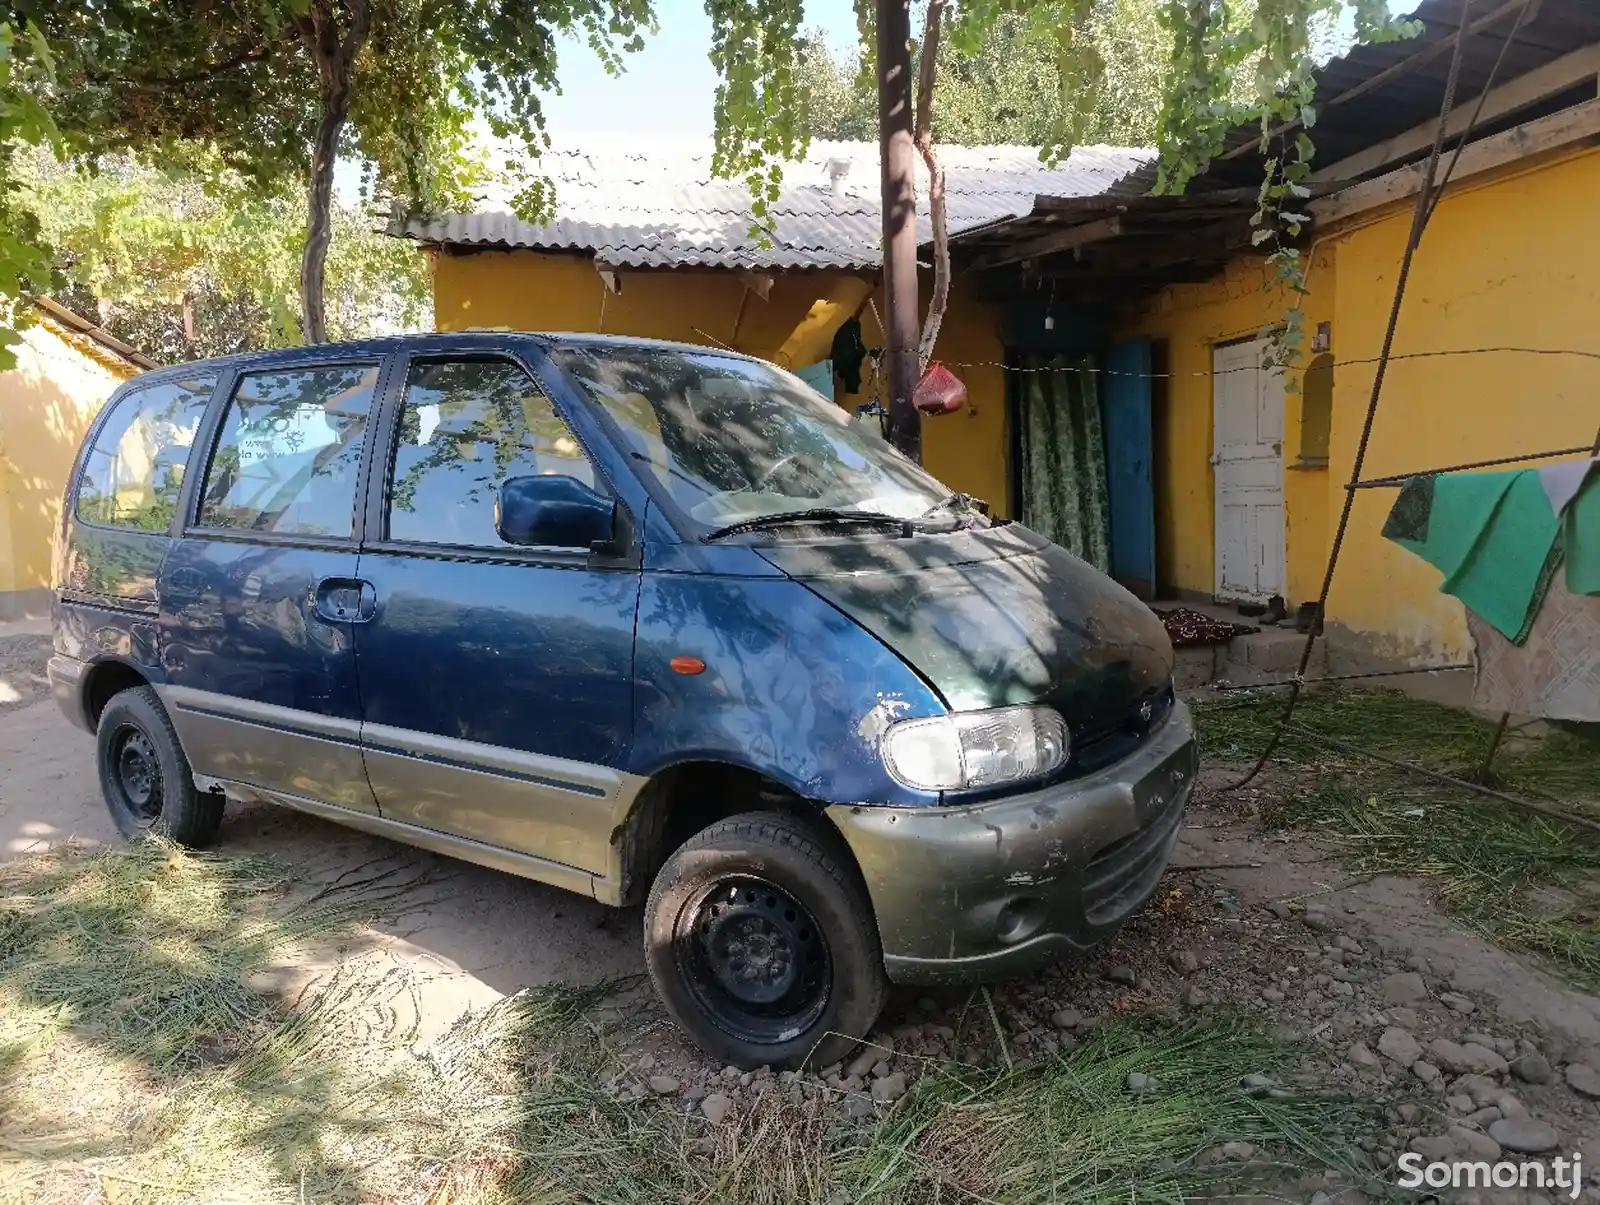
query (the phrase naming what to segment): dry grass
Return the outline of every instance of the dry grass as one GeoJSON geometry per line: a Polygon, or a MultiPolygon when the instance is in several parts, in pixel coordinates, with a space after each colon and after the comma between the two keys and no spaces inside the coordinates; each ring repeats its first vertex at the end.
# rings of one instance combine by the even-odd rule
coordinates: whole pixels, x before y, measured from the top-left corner
{"type": "MultiPolygon", "coordinates": [[[[1276,765],[1287,791],[1264,818],[1270,824],[1314,829],[1336,839],[1360,871],[1420,876],[1434,885],[1441,902],[1472,926],[1510,949],[1545,958],[1556,970],[1589,989],[1600,987],[1600,838],[1591,830],[1554,821],[1475,793],[1413,776],[1356,755],[1323,746],[1290,732],[1280,747],[1276,765]]],[[[1391,691],[1318,691],[1303,698],[1295,721],[1324,734],[1459,777],[1470,777],[1480,769],[1493,726],[1477,717],[1391,691]]],[[[1495,785],[1579,815],[1600,817],[1600,741],[1541,726],[1509,733],[1492,766],[1495,785]]],[[[1204,708],[1199,722],[1207,755],[1237,762],[1260,750],[1281,712],[1281,698],[1261,698],[1204,708]]]]}
{"type": "Polygon", "coordinates": [[[864,1200],[911,1202],[1175,1201],[1224,1179],[1194,1156],[1230,1138],[1258,1142],[1287,1167],[1332,1164],[1359,1176],[1342,1151],[1360,1115],[1327,1098],[1260,1099],[1239,1088],[1242,1074],[1282,1070],[1295,1053],[1228,1016],[1174,1026],[1125,1020],[1059,1060],[997,1073],[930,1074],[878,1125],[852,1123],[818,1089],[772,1089],[715,1129],[674,1101],[632,1100],[616,1088],[625,1068],[612,985],[526,991],[462,1021],[425,1047],[399,1018],[414,1014],[405,975],[346,969],[293,1002],[253,991],[250,976],[296,945],[351,925],[374,907],[372,892],[320,892],[291,906],[290,878],[270,861],[194,856],[154,842],[0,866],[0,1199],[34,1203],[400,1201],[468,1205],[655,1205],[660,1202],[827,1205],[864,1200]],[[1162,1090],[1141,1098],[1124,1090],[1130,1071],[1155,1075],[1162,1090]]]}

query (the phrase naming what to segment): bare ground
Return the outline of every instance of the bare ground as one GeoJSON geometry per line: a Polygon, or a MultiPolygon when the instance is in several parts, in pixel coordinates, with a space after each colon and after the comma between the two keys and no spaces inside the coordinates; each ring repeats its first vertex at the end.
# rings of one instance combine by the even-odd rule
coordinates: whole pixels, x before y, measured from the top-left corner
{"type": "MultiPolygon", "coordinates": [[[[883,1019],[880,1056],[821,1071],[817,1088],[836,1106],[865,1120],[897,1094],[865,1092],[874,1079],[948,1063],[992,1064],[1070,1049],[1104,1018],[1233,1003],[1306,1040],[1305,1078],[1372,1100],[1385,1120],[1361,1141],[1379,1178],[1407,1147],[1482,1152],[1496,1123],[1526,1114],[1555,1132],[1554,1153],[1584,1150],[1589,1167],[1600,1172],[1600,1100],[1577,1089],[1585,1066],[1600,1070],[1600,1001],[1464,929],[1437,909],[1420,883],[1395,877],[1355,881],[1331,854],[1300,834],[1261,834],[1246,800],[1216,794],[1214,776],[1200,790],[1172,872],[1150,908],[1102,952],[994,991],[991,1000],[969,991],[896,993],[883,1019]],[[1411,1058],[1395,1029],[1412,1038],[1422,1053],[1411,1058]]],[[[266,986],[290,995],[342,965],[391,962],[412,971],[418,990],[410,997],[424,1042],[466,1013],[529,986],[641,975],[640,914],[614,911],[564,892],[354,833],[314,818],[265,807],[231,807],[218,843],[222,851],[272,854],[316,885],[379,875],[411,884],[401,915],[369,925],[333,946],[310,950],[268,973],[266,986]]],[[[0,631],[0,687],[18,695],[9,707],[0,698],[0,857],[13,857],[74,838],[93,843],[115,840],[92,770],[92,741],[59,716],[39,673],[45,648],[36,635],[0,631]]],[[[728,1098],[734,1111],[754,1108],[778,1080],[710,1067],[638,989],[615,1004],[629,1035],[618,1088],[696,1114],[708,1093],[728,1098]]],[[[1282,1186],[1289,1199],[1360,1198],[1332,1177],[1282,1186]]],[[[1554,1200],[1502,1193],[1483,1200],[1554,1200]]],[[[1584,1199],[1600,1201],[1600,1178],[1584,1199]]]]}

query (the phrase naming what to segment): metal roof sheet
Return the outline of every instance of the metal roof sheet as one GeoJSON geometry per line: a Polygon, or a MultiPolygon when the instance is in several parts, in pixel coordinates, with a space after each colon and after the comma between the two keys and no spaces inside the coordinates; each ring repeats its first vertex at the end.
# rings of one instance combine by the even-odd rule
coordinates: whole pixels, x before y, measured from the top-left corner
{"type": "MultiPolygon", "coordinates": [[[[763,247],[751,233],[750,193],[744,183],[713,178],[709,144],[657,145],[648,150],[600,143],[545,152],[538,165],[554,186],[556,218],[542,227],[520,221],[511,211],[509,195],[498,187],[481,198],[475,212],[395,218],[389,233],[436,245],[592,252],[597,261],[624,267],[861,268],[878,266],[881,235],[878,146],[874,143],[814,141],[804,159],[786,164],[780,197],[769,209],[776,230],[772,247],[763,247]]],[[[1053,168],[1041,162],[1035,149],[1019,146],[939,147],[946,178],[951,233],[1031,212],[1036,195],[1081,196],[1144,191],[1145,182],[1129,179],[1155,159],[1152,149],[1081,147],[1053,168]]],[[[918,213],[919,243],[932,237],[926,211],[918,213]]],[[[918,197],[926,198],[926,172],[918,161],[918,197]]]]}

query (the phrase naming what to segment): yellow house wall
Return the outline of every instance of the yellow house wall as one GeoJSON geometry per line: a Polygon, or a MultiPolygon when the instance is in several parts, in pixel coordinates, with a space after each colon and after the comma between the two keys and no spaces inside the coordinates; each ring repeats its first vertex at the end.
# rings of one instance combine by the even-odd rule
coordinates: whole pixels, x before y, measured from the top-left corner
{"type": "MultiPolygon", "coordinates": [[[[776,273],[767,300],[751,295],[740,310],[746,287],[738,273],[688,270],[623,272],[621,294],[609,294],[590,260],[525,251],[466,254],[434,254],[432,262],[436,323],[444,331],[483,327],[535,330],[597,331],[714,346],[719,342],[794,370],[827,357],[835,329],[860,308],[874,285],[870,277],[847,272],[819,271],[776,273]]],[[[1003,372],[997,367],[966,367],[951,365],[969,387],[968,410],[924,422],[924,462],[929,470],[953,489],[987,499],[1002,514],[1006,505],[1006,422],[1003,372]]],[[[958,292],[952,296],[939,346],[941,360],[997,365],[1003,358],[998,319],[993,311],[958,292]]],[[[873,346],[882,344],[870,308],[862,313],[864,341],[873,346]]],[[[852,409],[863,397],[839,396],[840,404],[852,409]]]]}
{"type": "MultiPolygon", "coordinates": [[[[1457,185],[1440,203],[1415,259],[1363,474],[1369,477],[1594,442],[1600,422],[1600,359],[1493,353],[1406,359],[1419,353],[1502,347],[1593,349],[1600,304],[1600,150],[1587,150],[1457,185]]],[[[1249,336],[1281,313],[1282,301],[1262,289],[1266,276],[1258,258],[1247,256],[1207,284],[1169,288],[1123,322],[1122,332],[1166,340],[1172,377],[1156,452],[1158,576],[1162,586],[1208,595],[1213,587],[1212,347],[1249,336]]],[[[1336,372],[1328,470],[1284,472],[1290,602],[1315,599],[1358,441],[1411,216],[1410,200],[1319,233],[1312,256],[1306,327],[1330,320],[1336,372]]],[[[1472,652],[1463,607],[1439,591],[1440,573],[1380,536],[1394,490],[1359,490],[1328,604],[1329,650],[1361,662],[1434,664],[1459,660],[1472,652]]],[[[1288,395],[1286,466],[1299,455],[1299,395],[1288,395]]]]}
{"type": "MultiPolygon", "coordinates": [[[[1405,360],[1413,353],[1496,347],[1595,349],[1600,315],[1600,150],[1591,150],[1451,190],[1438,207],[1416,255],[1363,473],[1369,477],[1594,442],[1600,422],[1600,362],[1592,358],[1496,353],[1405,360]]],[[[1422,664],[1458,660],[1472,651],[1461,603],[1438,592],[1440,573],[1379,535],[1395,490],[1359,490],[1329,602],[1327,617],[1357,654],[1422,664]]],[[[1337,361],[1367,360],[1377,356],[1412,214],[1407,202],[1336,237],[1339,279],[1333,343],[1337,361]]],[[[1330,454],[1333,480],[1347,481],[1375,371],[1371,364],[1346,363],[1337,370],[1330,454]]]]}
{"type": "Polygon", "coordinates": [[[15,369],[0,374],[0,619],[47,610],[52,544],[59,517],[64,484],[87,426],[109,395],[133,370],[119,371],[87,353],[44,323],[24,330],[15,369]]]}
{"type": "MultiPolygon", "coordinates": [[[[1212,354],[1217,345],[1255,338],[1263,326],[1280,320],[1287,304],[1283,294],[1270,286],[1270,274],[1259,256],[1240,259],[1211,282],[1169,287],[1120,324],[1119,338],[1144,337],[1166,342],[1169,378],[1165,383],[1163,413],[1157,416],[1155,464],[1157,579],[1162,590],[1209,596],[1214,590],[1214,516],[1212,354]]],[[[1300,394],[1287,395],[1284,489],[1288,591],[1291,604],[1317,596],[1328,543],[1328,470],[1292,468],[1300,454],[1300,394]]],[[[1312,292],[1303,302],[1308,337],[1320,322],[1333,320],[1336,289],[1335,261],[1332,253],[1319,247],[1313,255],[1308,280],[1312,292]]]]}

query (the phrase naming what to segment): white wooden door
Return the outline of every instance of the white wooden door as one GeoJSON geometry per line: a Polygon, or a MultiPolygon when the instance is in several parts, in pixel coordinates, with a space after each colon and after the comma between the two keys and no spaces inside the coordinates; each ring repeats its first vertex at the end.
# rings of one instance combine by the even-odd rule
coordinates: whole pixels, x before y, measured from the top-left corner
{"type": "Polygon", "coordinates": [[[1285,396],[1282,371],[1261,368],[1264,349],[1260,341],[1215,347],[1213,355],[1215,520],[1215,593],[1220,600],[1262,600],[1285,593],[1286,570],[1282,456],[1285,426],[1285,396]]]}

